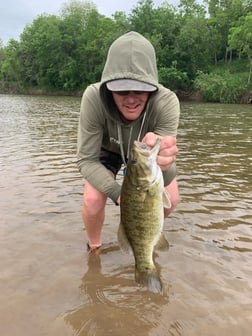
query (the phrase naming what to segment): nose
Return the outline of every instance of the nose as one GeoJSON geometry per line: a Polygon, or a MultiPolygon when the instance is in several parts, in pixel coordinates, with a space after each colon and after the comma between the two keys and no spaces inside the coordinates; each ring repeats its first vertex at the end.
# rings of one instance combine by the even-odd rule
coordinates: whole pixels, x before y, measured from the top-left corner
{"type": "Polygon", "coordinates": [[[137,95],[134,91],[129,91],[128,95],[127,96],[128,99],[135,99],[137,95]]]}

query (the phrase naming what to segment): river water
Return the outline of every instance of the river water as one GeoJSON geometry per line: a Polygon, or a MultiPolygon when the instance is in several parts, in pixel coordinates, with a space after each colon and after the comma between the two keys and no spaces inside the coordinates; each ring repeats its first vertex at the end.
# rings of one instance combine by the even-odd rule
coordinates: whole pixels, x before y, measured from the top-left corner
{"type": "Polygon", "coordinates": [[[0,95],[0,300],[0,334],[7,336],[73,335],[84,336],[116,335],[125,336],[167,336],[250,335],[252,326],[252,110],[250,105],[193,104],[183,103],[181,107],[181,119],[178,137],[179,154],[177,159],[181,201],[176,210],[165,222],[165,232],[170,245],[169,251],[157,251],[155,259],[161,270],[164,291],[163,295],[150,293],[134,282],[134,262],[132,257],[121,252],[117,243],[116,234],[119,221],[119,209],[108,200],[103,233],[104,247],[100,257],[88,256],[86,249],[86,237],[81,218],[83,182],[75,165],[76,137],[80,98],[6,95],[0,95]]]}

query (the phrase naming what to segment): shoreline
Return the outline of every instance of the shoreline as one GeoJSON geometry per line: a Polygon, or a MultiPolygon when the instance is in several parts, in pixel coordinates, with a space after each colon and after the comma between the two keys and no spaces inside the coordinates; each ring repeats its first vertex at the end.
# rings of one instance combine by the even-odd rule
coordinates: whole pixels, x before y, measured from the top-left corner
{"type": "MultiPolygon", "coordinates": [[[[83,91],[72,92],[62,91],[61,90],[49,91],[42,89],[35,89],[19,90],[9,89],[7,90],[0,90],[0,94],[32,95],[43,96],[58,96],[81,97],[85,89],[83,89],[83,91]]],[[[219,103],[217,102],[205,101],[203,97],[199,91],[188,91],[176,90],[174,91],[178,98],[181,102],[185,102],[206,103],[219,103]]],[[[252,104],[252,91],[249,91],[242,95],[242,96],[239,103],[236,104],[252,104]]]]}

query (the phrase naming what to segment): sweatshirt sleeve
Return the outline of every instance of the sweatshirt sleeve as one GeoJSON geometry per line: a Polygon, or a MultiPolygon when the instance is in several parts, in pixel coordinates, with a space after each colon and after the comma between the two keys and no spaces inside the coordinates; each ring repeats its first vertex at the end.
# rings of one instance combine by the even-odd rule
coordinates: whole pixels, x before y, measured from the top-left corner
{"type": "Polygon", "coordinates": [[[80,172],[85,179],[95,188],[116,202],[120,194],[121,187],[115,180],[111,174],[100,162],[99,158],[102,144],[104,123],[105,121],[103,108],[100,102],[99,89],[93,85],[87,88],[84,93],[82,98],[80,112],[77,143],[77,165],[80,172]]]}
{"type": "Polygon", "coordinates": [[[155,112],[156,119],[155,119],[153,132],[157,134],[165,136],[167,135],[177,137],[177,131],[179,122],[180,110],[180,106],[179,101],[175,93],[167,89],[160,89],[160,94],[158,98],[154,103],[155,107],[153,109],[155,112]]]}

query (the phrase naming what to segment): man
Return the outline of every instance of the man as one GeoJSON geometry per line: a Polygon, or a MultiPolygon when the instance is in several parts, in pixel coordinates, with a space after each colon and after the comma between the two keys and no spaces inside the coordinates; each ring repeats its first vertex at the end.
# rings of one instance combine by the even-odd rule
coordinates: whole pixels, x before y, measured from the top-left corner
{"type": "Polygon", "coordinates": [[[137,32],[130,32],[123,35],[113,42],[109,50],[102,75],[101,82],[90,85],[85,91],[82,98],[78,134],[77,166],[85,180],[85,186],[83,200],[83,219],[87,234],[89,250],[93,251],[101,246],[101,233],[105,215],[105,208],[107,197],[111,198],[116,204],[120,203],[120,187],[115,178],[122,165],[126,166],[127,161],[133,141],[138,139],[153,147],[158,137],[162,139],[161,146],[157,160],[163,172],[165,187],[169,193],[172,206],[170,210],[164,209],[166,218],[176,206],[179,198],[178,186],[176,179],[176,155],[178,151],[176,144],[176,139],[180,108],[176,95],[171,91],[158,83],[158,78],[155,51],[151,43],[137,32]]]}

